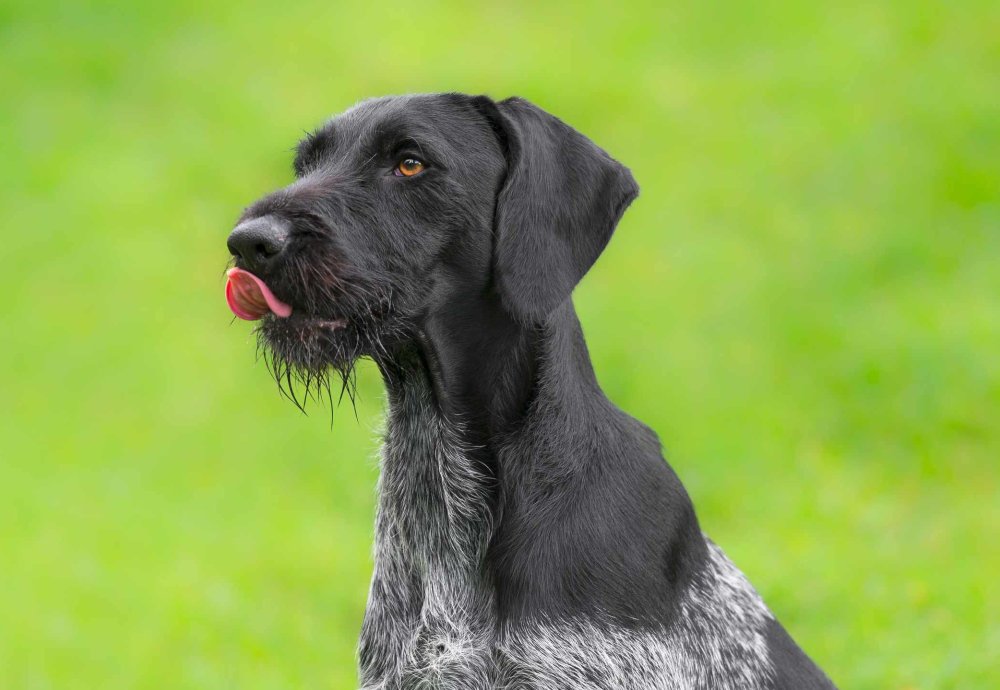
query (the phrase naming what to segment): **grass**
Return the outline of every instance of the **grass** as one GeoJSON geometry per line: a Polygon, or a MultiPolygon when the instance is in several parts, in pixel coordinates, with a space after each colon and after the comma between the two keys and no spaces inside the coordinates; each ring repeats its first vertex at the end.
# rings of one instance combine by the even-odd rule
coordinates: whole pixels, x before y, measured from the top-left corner
{"type": "Polygon", "coordinates": [[[303,2],[50,3],[7,0],[0,8],[0,225],[3,229],[0,336],[0,688],[13,690],[355,688],[353,650],[367,588],[381,391],[373,368],[362,367],[357,422],[348,408],[304,417],[280,397],[254,353],[246,324],[232,322],[222,298],[225,235],[244,203],[289,180],[290,148],[301,131],[370,94],[444,90],[523,95],[565,118],[632,167],[644,191],[576,298],[601,381],[616,403],[654,427],[695,500],[703,525],[748,575],[792,633],[844,688],[987,688],[1000,684],[1000,471],[1000,203],[1000,46],[996,3],[689,3],[413,4],[303,2]]]}

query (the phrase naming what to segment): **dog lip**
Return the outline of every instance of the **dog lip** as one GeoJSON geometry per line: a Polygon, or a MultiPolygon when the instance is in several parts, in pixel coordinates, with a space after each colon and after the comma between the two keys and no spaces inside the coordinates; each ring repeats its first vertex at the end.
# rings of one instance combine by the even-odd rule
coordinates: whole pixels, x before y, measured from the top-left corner
{"type": "Polygon", "coordinates": [[[347,320],[343,318],[339,318],[337,319],[313,319],[313,322],[318,326],[335,330],[343,328],[347,326],[347,320]]]}
{"type": "Polygon", "coordinates": [[[332,330],[339,330],[345,328],[350,324],[350,320],[344,316],[326,316],[298,310],[293,316],[284,320],[289,328],[302,328],[309,329],[322,328],[332,330]]]}
{"type": "Polygon", "coordinates": [[[258,320],[270,312],[280,318],[288,318],[292,312],[292,307],[278,299],[271,291],[263,280],[251,273],[239,268],[232,268],[227,271],[226,297],[229,307],[237,317],[246,320],[258,320]]]}

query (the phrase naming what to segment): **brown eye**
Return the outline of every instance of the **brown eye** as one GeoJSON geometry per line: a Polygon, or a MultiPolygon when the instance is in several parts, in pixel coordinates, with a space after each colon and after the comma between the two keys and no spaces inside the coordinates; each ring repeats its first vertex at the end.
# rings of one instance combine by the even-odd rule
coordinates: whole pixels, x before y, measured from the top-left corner
{"type": "Polygon", "coordinates": [[[418,174],[424,170],[425,166],[421,161],[412,158],[408,158],[399,162],[394,171],[394,174],[398,176],[410,177],[418,174]]]}

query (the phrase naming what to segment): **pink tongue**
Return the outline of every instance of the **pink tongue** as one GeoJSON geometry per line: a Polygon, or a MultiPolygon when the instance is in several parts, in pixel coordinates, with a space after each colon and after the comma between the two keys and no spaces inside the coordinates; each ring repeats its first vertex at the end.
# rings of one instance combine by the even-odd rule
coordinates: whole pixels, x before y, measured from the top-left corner
{"type": "Polygon", "coordinates": [[[244,320],[257,320],[270,312],[281,318],[287,318],[292,312],[292,307],[276,298],[267,286],[261,279],[249,272],[238,268],[232,268],[227,271],[226,297],[228,305],[235,315],[244,320]]]}

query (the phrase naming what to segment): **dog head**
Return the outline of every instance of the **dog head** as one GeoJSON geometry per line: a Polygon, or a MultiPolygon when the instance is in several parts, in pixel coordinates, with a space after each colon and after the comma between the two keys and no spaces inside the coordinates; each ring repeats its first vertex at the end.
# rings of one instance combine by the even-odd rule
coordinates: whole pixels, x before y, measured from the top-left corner
{"type": "Polygon", "coordinates": [[[628,170],[575,130],[523,99],[494,100],[452,93],[381,98],[363,102],[330,121],[298,144],[294,183],[257,201],[245,210],[227,242],[235,261],[227,288],[230,305],[241,318],[261,319],[257,334],[277,377],[322,382],[331,366],[346,377],[358,356],[386,357],[419,334],[424,320],[458,300],[497,299],[514,320],[526,325],[538,323],[567,298],[607,243],[619,218],[639,190],[628,170]]]}

